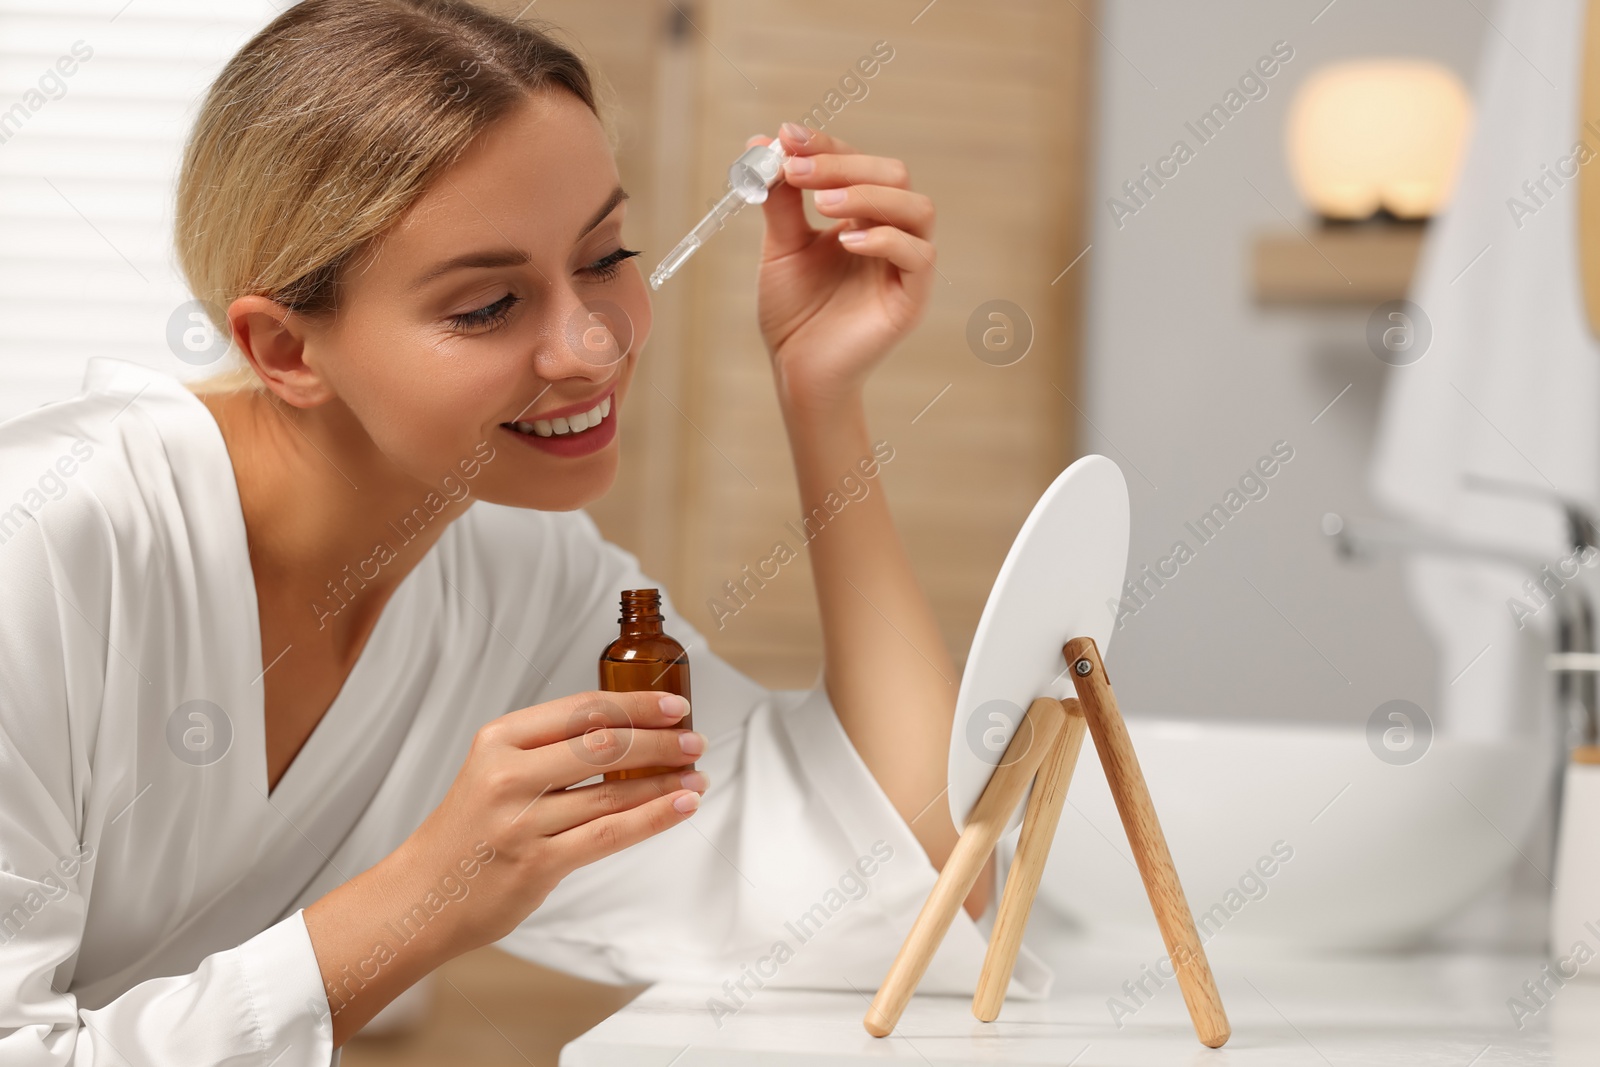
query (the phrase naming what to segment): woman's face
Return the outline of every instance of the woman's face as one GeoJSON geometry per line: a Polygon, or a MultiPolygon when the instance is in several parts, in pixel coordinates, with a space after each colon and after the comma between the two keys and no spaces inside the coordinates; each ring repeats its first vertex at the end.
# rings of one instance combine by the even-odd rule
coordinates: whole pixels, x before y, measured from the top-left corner
{"type": "Polygon", "coordinates": [[[617,424],[651,319],[645,282],[620,240],[626,207],[613,157],[599,121],[581,101],[563,89],[538,93],[487,131],[341,279],[340,310],[307,340],[305,355],[385,460],[409,476],[436,488],[448,476],[466,482],[474,496],[496,503],[547,510],[575,509],[601,496],[613,482],[618,460],[617,424]]]}

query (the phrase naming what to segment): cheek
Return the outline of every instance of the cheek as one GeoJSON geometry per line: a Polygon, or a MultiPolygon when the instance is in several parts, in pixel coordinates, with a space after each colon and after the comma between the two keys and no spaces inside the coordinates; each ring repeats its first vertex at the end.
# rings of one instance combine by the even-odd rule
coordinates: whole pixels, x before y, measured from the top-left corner
{"type": "Polygon", "coordinates": [[[436,472],[452,469],[458,460],[471,455],[489,422],[515,397],[519,378],[516,342],[508,337],[453,338],[449,340],[391,329],[365,332],[359,345],[347,349],[353,358],[344,361],[346,381],[338,382],[338,391],[380,451],[411,474],[430,479],[436,472]]]}
{"type": "Polygon", "coordinates": [[[645,347],[652,324],[652,310],[647,288],[642,277],[636,277],[636,285],[624,287],[617,302],[626,311],[634,325],[634,334],[618,387],[618,397],[625,400],[645,347]]]}
{"type": "Polygon", "coordinates": [[[606,299],[615,303],[629,319],[632,335],[629,354],[635,357],[639,355],[648,337],[652,324],[652,309],[647,285],[641,272],[636,268],[627,271],[616,281],[606,299]]]}
{"type": "Polygon", "coordinates": [[[638,344],[642,346],[643,342],[648,336],[652,323],[652,307],[644,279],[640,278],[637,286],[638,320],[641,324],[639,331],[639,339],[638,344]]]}

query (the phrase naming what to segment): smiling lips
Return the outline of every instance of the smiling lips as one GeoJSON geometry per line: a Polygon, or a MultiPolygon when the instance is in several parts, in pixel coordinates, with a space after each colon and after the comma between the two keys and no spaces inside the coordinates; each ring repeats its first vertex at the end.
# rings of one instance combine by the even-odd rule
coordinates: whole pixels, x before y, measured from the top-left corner
{"type": "Polygon", "coordinates": [[[600,402],[588,410],[552,419],[538,419],[531,421],[520,421],[504,424],[523,434],[547,438],[558,435],[578,434],[599,425],[610,412],[612,404],[612,394],[607,394],[600,402]]]}
{"type": "Polygon", "coordinates": [[[502,429],[530,447],[551,455],[567,458],[577,458],[600,452],[610,446],[617,436],[618,413],[615,409],[615,389],[583,410],[566,409],[563,415],[528,421],[517,421],[501,424],[502,429]]]}

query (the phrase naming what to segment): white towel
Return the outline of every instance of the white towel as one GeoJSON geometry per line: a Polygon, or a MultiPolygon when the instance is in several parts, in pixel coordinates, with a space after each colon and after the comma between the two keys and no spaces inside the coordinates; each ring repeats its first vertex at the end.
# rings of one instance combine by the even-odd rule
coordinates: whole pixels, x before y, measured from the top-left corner
{"type": "MultiPolygon", "coordinates": [[[[1418,363],[1391,369],[1371,469],[1374,494],[1387,510],[1463,538],[1530,553],[1554,564],[1567,553],[1565,527],[1555,506],[1472,490],[1463,483],[1469,473],[1562,493],[1594,507],[1600,489],[1600,346],[1589,331],[1583,309],[1576,234],[1579,193],[1575,167],[1585,0],[1504,0],[1493,9],[1478,77],[1476,127],[1451,206],[1431,227],[1411,296],[1432,322],[1433,343],[1418,363]]],[[[1407,565],[1414,603],[1435,640],[1438,656],[1437,727],[1456,736],[1491,738],[1551,729],[1550,681],[1542,663],[1555,613],[1522,588],[1529,574],[1503,564],[1420,556],[1407,565]],[[1538,611],[1530,620],[1513,614],[1513,598],[1538,611]]],[[[1584,135],[1595,166],[1600,166],[1599,131],[1584,135]]]]}

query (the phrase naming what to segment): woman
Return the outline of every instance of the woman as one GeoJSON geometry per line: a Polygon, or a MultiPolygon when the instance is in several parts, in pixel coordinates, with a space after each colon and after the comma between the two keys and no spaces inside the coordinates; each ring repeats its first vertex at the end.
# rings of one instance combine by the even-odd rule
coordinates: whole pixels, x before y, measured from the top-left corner
{"type": "MultiPolygon", "coordinates": [[[[113,360],[94,363],[83,395],[1,426],[0,524],[0,761],[0,1062],[322,1063],[385,1004],[444,960],[488,942],[599,980],[740,979],[739,964],[777,947],[798,914],[813,918],[805,943],[903,931],[932,878],[911,845],[940,866],[956,840],[942,797],[956,673],[878,491],[852,502],[810,546],[827,649],[820,685],[809,693],[769,693],[720,661],[665,600],[666,628],[691,648],[697,731],[681,730],[682,698],[589,692],[622,589],[654,584],[578,510],[609,488],[651,307],[622,235],[626,201],[583,63],[546,35],[449,0],[307,0],[278,17],[230,62],[204,101],[178,180],[177,249],[187,279],[242,355],[247,380],[196,386],[113,360]],[[690,764],[702,769],[585,786],[600,770],[690,764]],[[591,345],[601,310],[618,344],[591,345]]],[[[834,138],[785,126],[786,178],[766,204],[758,309],[806,511],[874,456],[861,404],[864,378],[924,312],[933,271],[932,208],[898,160],[862,155],[834,138]],[[835,224],[819,233],[805,219],[802,188],[835,224]]],[[[827,948],[806,948],[784,978],[831,975],[827,948]]],[[[966,904],[978,916],[994,891],[988,871],[966,904]]]]}

